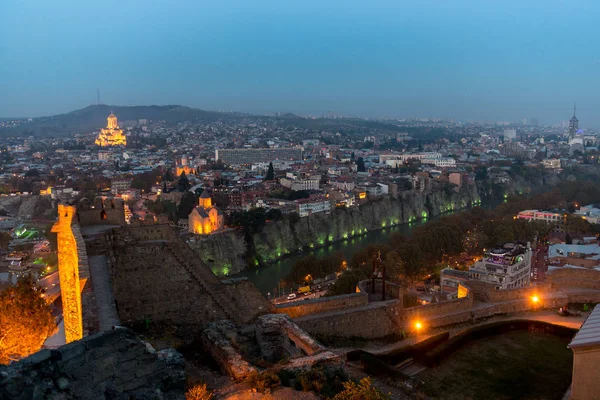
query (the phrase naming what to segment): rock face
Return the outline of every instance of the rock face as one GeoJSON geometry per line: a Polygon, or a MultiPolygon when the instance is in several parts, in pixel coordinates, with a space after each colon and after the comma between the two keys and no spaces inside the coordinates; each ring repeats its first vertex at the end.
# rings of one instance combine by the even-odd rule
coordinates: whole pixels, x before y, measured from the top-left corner
{"type": "Polygon", "coordinates": [[[480,204],[482,199],[476,185],[468,185],[458,192],[441,190],[435,191],[411,191],[401,192],[397,198],[385,197],[355,208],[334,210],[329,214],[321,213],[302,218],[296,223],[291,223],[288,219],[268,223],[261,232],[252,235],[252,243],[247,243],[242,230],[230,231],[200,239],[190,245],[211,268],[216,275],[235,274],[245,269],[249,261],[257,264],[274,261],[290,253],[307,248],[315,248],[329,243],[393,225],[407,223],[480,204]],[[254,248],[253,254],[248,254],[248,249],[254,248]]]}
{"type": "Polygon", "coordinates": [[[0,368],[0,398],[19,399],[142,399],[184,399],[185,377],[183,356],[171,348],[157,353],[149,344],[142,341],[132,332],[124,328],[116,328],[110,331],[90,336],[53,350],[45,349],[19,362],[0,368]]]}

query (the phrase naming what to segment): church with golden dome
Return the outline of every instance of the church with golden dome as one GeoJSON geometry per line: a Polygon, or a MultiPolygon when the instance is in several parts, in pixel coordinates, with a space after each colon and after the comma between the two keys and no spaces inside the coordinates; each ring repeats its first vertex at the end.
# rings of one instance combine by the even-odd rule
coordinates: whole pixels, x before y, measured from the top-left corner
{"type": "Polygon", "coordinates": [[[103,129],[101,129],[99,134],[94,143],[102,147],[117,146],[126,146],[126,137],[122,129],[119,128],[118,123],[117,117],[111,112],[107,120],[108,120],[107,127],[103,129]]]}

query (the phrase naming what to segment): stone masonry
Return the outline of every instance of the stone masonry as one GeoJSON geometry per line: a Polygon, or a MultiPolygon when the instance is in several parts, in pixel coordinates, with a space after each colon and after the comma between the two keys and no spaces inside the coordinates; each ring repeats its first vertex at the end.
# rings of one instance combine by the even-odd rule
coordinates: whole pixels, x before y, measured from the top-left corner
{"type": "Polygon", "coordinates": [[[157,352],[148,344],[142,341],[130,330],[120,327],[109,331],[89,336],[54,350],[44,349],[16,363],[0,367],[0,398],[22,400],[39,399],[184,399],[185,377],[183,357],[173,349],[169,349],[157,352]]]}

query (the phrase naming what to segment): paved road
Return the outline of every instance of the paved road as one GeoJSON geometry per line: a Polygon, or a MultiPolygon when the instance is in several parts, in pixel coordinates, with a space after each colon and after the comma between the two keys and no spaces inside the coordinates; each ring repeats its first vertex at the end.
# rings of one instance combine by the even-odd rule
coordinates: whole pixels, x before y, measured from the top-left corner
{"type": "Polygon", "coordinates": [[[532,265],[533,279],[531,280],[540,282],[545,280],[548,267],[547,262],[546,264],[545,258],[547,254],[548,248],[544,245],[540,245],[534,253],[533,258],[532,265]]]}
{"type": "Polygon", "coordinates": [[[101,255],[99,256],[93,256],[89,257],[89,262],[92,286],[96,302],[98,314],[98,318],[101,332],[109,330],[114,326],[120,325],[119,318],[116,309],[114,297],[109,280],[109,271],[108,260],[106,256],[101,255]]]}
{"type": "Polygon", "coordinates": [[[58,298],[61,294],[60,289],[59,273],[56,271],[44,277],[38,281],[38,284],[46,290],[45,297],[49,302],[52,302],[58,298]]]}

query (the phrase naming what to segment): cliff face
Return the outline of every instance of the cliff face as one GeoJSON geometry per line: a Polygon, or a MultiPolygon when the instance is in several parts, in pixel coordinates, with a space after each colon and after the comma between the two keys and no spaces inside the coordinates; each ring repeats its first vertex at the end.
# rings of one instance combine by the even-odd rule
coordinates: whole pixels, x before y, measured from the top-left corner
{"type": "Polygon", "coordinates": [[[197,236],[195,241],[187,244],[198,253],[201,259],[213,272],[219,276],[231,275],[242,271],[246,266],[245,256],[247,252],[247,245],[244,236],[244,232],[240,229],[227,230],[227,231],[205,237],[197,236]]]}
{"type": "Polygon", "coordinates": [[[218,275],[235,274],[246,268],[248,260],[256,264],[274,261],[288,254],[308,248],[315,248],[332,242],[365,234],[370,231],[405,223],[411,223],[421,219],[478,205],[485,194],[475,186],[471,185],[463,188],[460,192],[448,191],[411,191],[401,192],[397,198],[385,197],[361,206],[348,209],[336,209],[328,213],[321,213],[302,218],[295,224],[286,219],[267,224],[262,231],[251,236],[252,243],[247,243],[242,230],[219,233],[189,244],[198,252],[204,262],[218,275]],[[246,250],[254,248],[253,254],[248,254],[246,250]]]}

